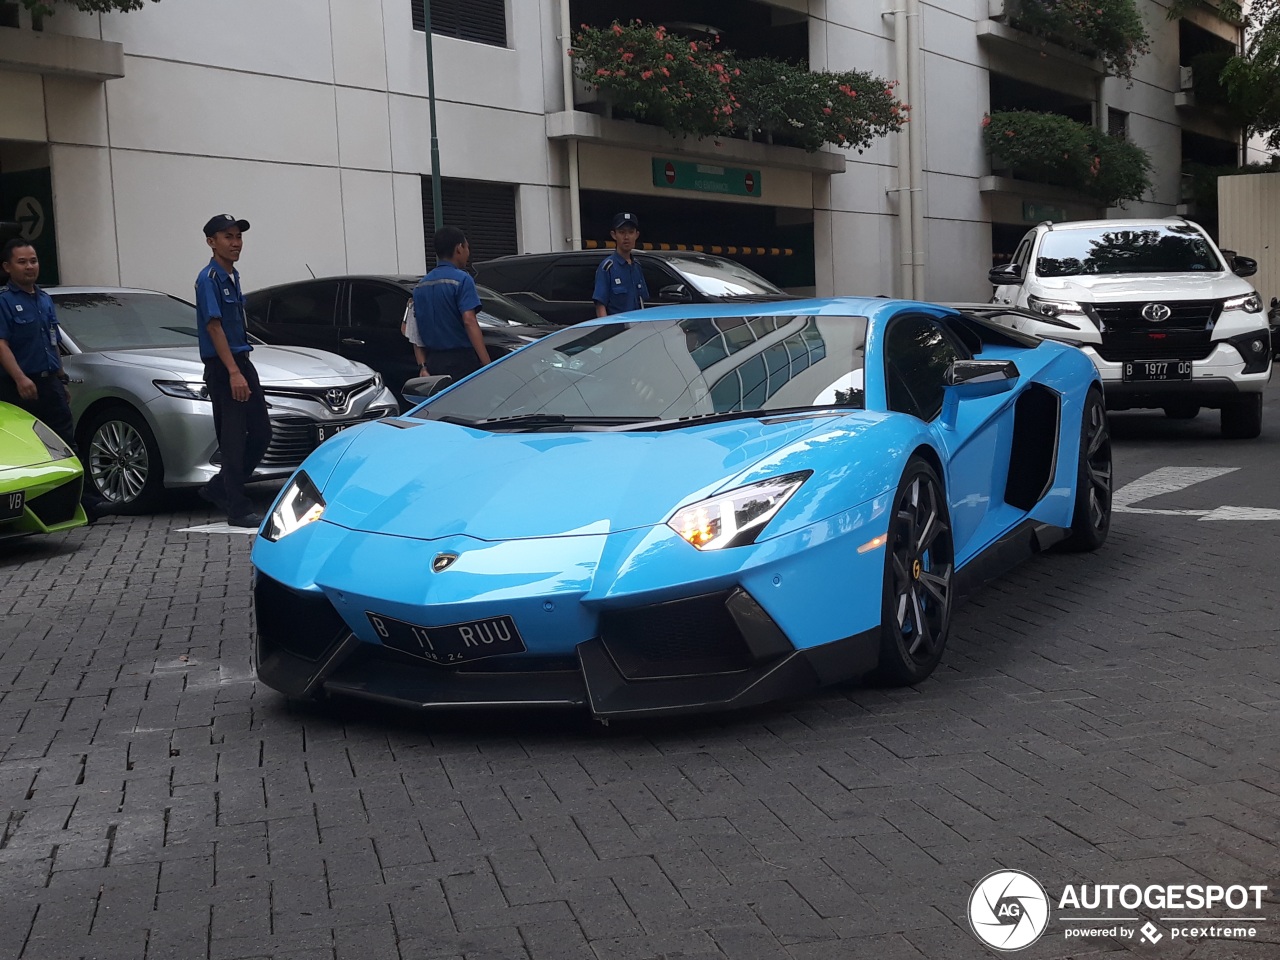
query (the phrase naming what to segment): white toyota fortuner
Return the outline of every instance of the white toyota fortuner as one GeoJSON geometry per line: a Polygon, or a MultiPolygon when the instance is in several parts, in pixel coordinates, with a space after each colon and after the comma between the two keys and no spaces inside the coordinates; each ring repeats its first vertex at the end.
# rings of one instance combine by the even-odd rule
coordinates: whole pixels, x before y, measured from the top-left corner
{"type": "Polygon", "coordinates": [[[1009,312],[996,319],[1026,332],[1075,344],[1090,356],[1102,378],[1108,408],[1162,408],[1171,418],[1192,418],[1204,407],[1220,409],[1223,436],[1250,439],[1261,432],[1263,390],[1271,374],[1270,332],[1260,296],[1244,278],[1256,272],[1256,260],[1221,251],[1199,225],[1181,218],[1161,220],[1120,219],[1038,224],[1023,238],[1011,262],[990,270],[994,303],[1024,308],[1037,316],[1009,312]]]}

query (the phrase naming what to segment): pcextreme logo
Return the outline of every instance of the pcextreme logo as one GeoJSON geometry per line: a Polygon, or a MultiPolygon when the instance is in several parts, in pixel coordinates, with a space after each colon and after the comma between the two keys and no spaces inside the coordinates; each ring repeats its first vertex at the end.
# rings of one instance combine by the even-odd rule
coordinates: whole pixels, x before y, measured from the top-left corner
{"type": "MultiPolygon", "coordinates": [[[[1262,909],[1269,889],[1267,885],[1169,884],[1103,884],[1067,884],[1056,899],[1057,921],[1066,940],[1133,940],[1145,946],[1168,945],[1181,940],[1228,939],[1256,939],[1259,925],[1267,921],[1262,909]]],[[[1049,928],[1051,899],[1033,876],[1018,870],[998,870],[984,877],[975,887],[968,901],[968,918],[974,934],[984,944],[998,951],[1013,952],[1032,946],[1049,928]]]]}

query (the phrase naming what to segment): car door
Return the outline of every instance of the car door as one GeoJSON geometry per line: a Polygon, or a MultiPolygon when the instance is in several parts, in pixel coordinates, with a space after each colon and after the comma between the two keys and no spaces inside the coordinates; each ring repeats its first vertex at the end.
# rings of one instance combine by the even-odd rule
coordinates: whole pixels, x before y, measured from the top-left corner
{"type": "Polygon", "coordinates": [[[992,512],[1003,508],[1003,491],[1008,472],[1008,439],[1001,443],[1002,424],[1011,430],[1013,391],[958,401],[954,425],[940,422],[946,395],[946,372],[956,359],[971,359],[975,355],[936,318],[910,311],[894,316],[886,329],[884,346],[887,406],[891,411],[909,414],[929,424],[937,445],[947,454],[946,486],[957,562],[962,562],[983,545],[982,526],[992,512]]]}
{"type": "Polygon", "coordinates": [[[387,386],[398,398],[404,382],[418,374],[418,367],[412,345],[400,329],[412,293],[400,284],[372,279],[351,279],[345,283],[346,290],[339,327],[341,353],[350,359],[367,364],[382,375],[387,386]]]}
{"type": "Polygon", "coordinates": [[[268,291],[265,318],[260,316],[250,322],[253,332],[263,331],[260,335],[269,343],[309,347],[341,354],[335,316],[340,282],[335,279],[302,282],[278,287],[268,291]]]}

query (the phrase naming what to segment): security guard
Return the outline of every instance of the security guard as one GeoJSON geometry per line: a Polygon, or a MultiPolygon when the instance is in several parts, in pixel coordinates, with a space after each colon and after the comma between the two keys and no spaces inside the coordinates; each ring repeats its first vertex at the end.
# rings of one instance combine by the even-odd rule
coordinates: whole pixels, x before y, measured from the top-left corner
{"type": "Polygon", "coordinates": [[[615,251],[603,260],[597,268],[593,296],[597,318],[642,308],[649,294],[641,266],[632,256],[638,237],[638,220],[633,213],[616,214],[612,222],[611,235],[615,243],[615,251]]]}
{"type": "MultiPolygon", "coordinates": [[[[10,280],[0,291],[0,383],[0,400],[21,407],[53,429],[72,450],[76,449],[73,418],[65,385],[69,378],[61,366],[60,333],[54,304],[50,296],[36,285],[39,272],[38,254],[30,242],[19,237],[5,242],[0,261],[10,280]]],[[[90,522],[115,511],[112,506],[95,493],[87,477],[83,484],[81,501],[90,522]]]]}
{"type": "Polygon", "coordinates": [[[222,461],[220,472],[199,490],[200,495],[226,512],[230,526],[257,528],[261,520],[244,489],[269,447],[272,430],[263,389],[249,355],[253,348],[246,336],[244,302],[237,266],[243,247],[243,233],[249,229],[250,222],[222,213],[211,218],[202,229],[213,257],[196,278],[195,295],[200,355],[204,363],[204,377],[212,404],[214,424],[222,461]]]}

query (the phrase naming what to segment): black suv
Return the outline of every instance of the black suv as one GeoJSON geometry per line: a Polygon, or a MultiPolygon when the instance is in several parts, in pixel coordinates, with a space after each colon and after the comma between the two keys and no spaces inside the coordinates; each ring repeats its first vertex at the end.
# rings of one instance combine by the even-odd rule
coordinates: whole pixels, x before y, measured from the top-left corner
{"type": "MultiPolygon", "coordinates": [[[[596,268],[610,249],[506,256],[474,265],[477,280],[558,324],[572,324],[595,318],[593,298],[596,268]]],[[[739,263],[716,255],[687,251],[658,251],[638,250],[633,254],[641,266],[650,295],[647,305],[782,300],[792,297],[739,263]]]]}
{"type": "MultiPolygon", "coordinates": [[[[246,312],[249,331],[267,343],[313,347],[367,364],[381,374],[388,387],[404,406],[401,389],[406,380],[419,375],[413,349],[401,329],[413,289],[421,278],[414,275],[355,275],[304,280],[270,287],[247,294],[246,312]]],[[[482,303],[478,318],[491,359],[496,359],[559,328],[493,290],[477,287],[482,303]]]]}

